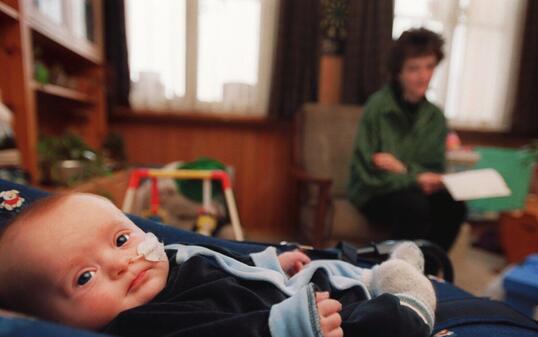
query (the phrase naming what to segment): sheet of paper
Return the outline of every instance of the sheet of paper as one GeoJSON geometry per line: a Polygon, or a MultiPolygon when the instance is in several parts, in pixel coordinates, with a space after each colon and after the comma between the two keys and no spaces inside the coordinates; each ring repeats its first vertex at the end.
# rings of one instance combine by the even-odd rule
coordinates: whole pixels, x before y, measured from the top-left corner
{"type": "Polygon", "coordinates": [[[443,175],[442,179],[445,186],[455,200],[459,201],[486,198],[507,196],[512,193],[503,178],[495,169],[478,169],[443,175]]]}

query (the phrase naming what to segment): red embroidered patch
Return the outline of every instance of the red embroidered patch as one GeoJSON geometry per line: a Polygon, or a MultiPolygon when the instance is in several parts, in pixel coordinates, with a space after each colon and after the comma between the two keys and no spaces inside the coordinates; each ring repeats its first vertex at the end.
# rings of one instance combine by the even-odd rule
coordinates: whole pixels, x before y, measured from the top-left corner
{"type": "Polygon", "coordinates": [[[25,200],[24,198],[19,195],[20,192],[16,190],[6,190],[8,191],[4,191],[0,192],[0,208],[7,209],[5,210],[11,211],[22,206],[25,200]]]}

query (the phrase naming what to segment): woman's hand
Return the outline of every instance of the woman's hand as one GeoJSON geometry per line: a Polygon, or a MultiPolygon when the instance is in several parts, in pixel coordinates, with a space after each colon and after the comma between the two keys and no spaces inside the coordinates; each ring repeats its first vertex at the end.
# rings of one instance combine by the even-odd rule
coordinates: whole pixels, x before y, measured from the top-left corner
{"type": "Polygon", "coordinates": [[[343,307],[339,301],[330,298],[328,292],[316,292],[316,303],[320,320],[320,326],[323,337],[343,337],[343,331],[341,327],[342,320],[339,313],[343,307]]]}
{"type": "Polygon", "coordinates": [[[417,176],[417,182],[423,192],[427,195],[431,194],[443,188],[442,176],[439,174],[431,172],[425,172],[417,176]]]}
{"type": "Polygon", "coordinates": [[[308,264],[311,260],[307,255],[302,252],[298,250],[293,251],[285,252],[279,255],[278,258],[280,264],[282,268],[289,276],[293,276],[298,272],[303,269],[304,265],[308,264]]]}
{"type": "Polygon", "coordinates": [[[372,161],[374,166],[382,170],[390,172],[399,174],[406,173],[407,169],[405,165],[392,154],[388,153],[378,152],[380,153],[375,153],[372,157],[372,161]]]}

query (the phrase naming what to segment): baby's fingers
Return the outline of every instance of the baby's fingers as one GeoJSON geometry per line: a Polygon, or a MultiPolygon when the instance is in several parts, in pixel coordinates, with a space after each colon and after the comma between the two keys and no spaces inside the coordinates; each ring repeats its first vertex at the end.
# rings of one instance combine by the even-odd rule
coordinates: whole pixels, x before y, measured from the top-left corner
{"type": "Polygon", "coordinates": [[[329,292],[316,292],[316,303],[318,303],[323,300],[329,299],[330,295],[329,296],[329,292]]]}
{"type": "Polygon", "coordinates": [[[327,316],[320,314],[320,327],[323,337],[339,337],[343,336],[343,332],[341,326],[342,322],[342,318],[338,312],[335,312],[327,316]]]}
{"type": "Polygon", "coordinates": [[[327,317],[335,313],[339,312],[342,308],[342,306],[340,302],[336,300],[332,299],[325,299],[317,302],[317,306],[319,313],[321,317],[327,317]]]}
{"type": "Polygon", "coordinates": [[[320,327],[323,337],[343,337],[343,332],[341,326],[342,320],[339,311],[341,311],[342,307],[341,303],[339,301],[329,298],[329,292],[317,292],[316,295],[316,299],[319,318],[320,327]]]}
{"type": "Polygon", "coordinates": [[[344,336],[342,328],[340,328],[340,327],[336,329],[326,333],[324,333],[324,337],[342,337],[344,336]]]}
{"type": "Polygon", "coordinates": [[[294,265],[293,272],[293,274],[295,274],[302,270],[304,266],[304,265],[305,264],[300,261],[296,261],[294,265]]]}
{"type": "Polygon", "coordinates": [[[329,316],[325,317],[320,317],[320,324],[325,331],[330,331],[339,328],[341,325],[342,321],[341,317],[339,313],[334,313],[329,316]]]}

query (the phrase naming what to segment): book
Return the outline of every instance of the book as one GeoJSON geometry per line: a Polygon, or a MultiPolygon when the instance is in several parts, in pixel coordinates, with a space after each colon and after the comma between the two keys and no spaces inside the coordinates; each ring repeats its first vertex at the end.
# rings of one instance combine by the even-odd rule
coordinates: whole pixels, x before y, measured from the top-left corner
{"type": "Polygon", "coordinates": [[[456,173],[446,174],[442,176],[443,183],[453,198],[458,201],[497,197],[509,196],[512,192],[501,175],[494,169],[490,168],[485,169],[470,170],[456,173]]]}

